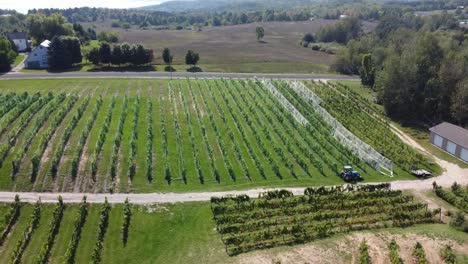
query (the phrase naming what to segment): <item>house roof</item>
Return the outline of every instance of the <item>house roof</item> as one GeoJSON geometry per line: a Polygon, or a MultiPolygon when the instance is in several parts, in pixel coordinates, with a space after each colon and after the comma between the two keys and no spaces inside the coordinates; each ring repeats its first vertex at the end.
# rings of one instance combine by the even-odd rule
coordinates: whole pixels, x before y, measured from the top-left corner
{"type": "Polygon", "coordinates": [[[51,43],[51,41],[47,40],[45,40],[39,45],[45,47],[45,48],[49,48],[49,47],[51,43]]]}
{"type": "Polygon", "coordinates": [[[14,39],[28,39],[27,35],[23,32],[9,32],[11,33],[6,33],[7,37],[13,40],[14,39]]]}
{"type": "Polygon", "coordinates": [[[458,126],[445,122],[440,124],[429,129],[430,131],[435,133],[467,149],[468,149],[468,130],[458,126]]]}

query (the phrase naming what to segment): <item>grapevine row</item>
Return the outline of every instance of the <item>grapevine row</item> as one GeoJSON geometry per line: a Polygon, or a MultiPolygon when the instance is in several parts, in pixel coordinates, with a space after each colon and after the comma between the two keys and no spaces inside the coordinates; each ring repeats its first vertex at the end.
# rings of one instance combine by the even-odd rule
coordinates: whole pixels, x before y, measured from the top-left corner
{"type": "Polygon", "coordinates": [[[18,241],[14,249],[10,259],[10,263],[13,264],[17,264],[21,263],[21,259],[24,252],[31,239],[33,234],[37,228],[38,226],[41,215],[41,203],[39,200],[35,205],[33,209],[33,211],[30,218],[31,218],[30,222],[23,234],[18,241]]]}
{"type": "Polygon", "coordinates": [[[103,242],[105,234],[106,233],[109,222],[109,215],[111,207],[110,206],[106,198],[104,203],[102,206],[100,213],[100,217],[98,225],[98,235],[97,240],[94,246],[93,251],[91,258],[91,263],[95,264],[96,263],[100,263],[101,259],[101,254],[103,247],[103,242]]]}
{"type": "Polygon", "coordinates": [[[364,240],[363,240],[360,245],[359,248],[359,256],[358,263],[361,264],[370,264],[371,262],[371,260],[369,254],[368,246],[366,241],[364,240]]]}
{"type": "Polygon", "coordinates": [[[66,146],[73,132],[87,107],[91,97],[87,97],[77,110],[70,121],[68,125],[65,129],[61,139],[56,150],[53,155],[51,169],[50,167],[50,172],[53,178],[57,175],[59,165],[66,146]]]}
{"type": "Polygon", "coordinates": [[[202,185],[203,183],[204,185],[204,178],[199,159],[199,150],[196,144],[195,143],[195,138],[193,126],[190,113],[189,112],[185,96],[180,82],[178,84],[179,86],[179,90],[182,102],[182,105],[185,116],[186,122],[189,128],[188,131],[191,144],[193,157],[197,173],[197,177],[202,185]]]}
{"type": "MultiPolygon", "coordinates": [[[[280,179],[284,178],[283,177],[280,171],[280,167],[275,160],[270,150],[268,150],[267,145],[268,145],[265,141],[257,131],[251,119],[251,115],[247,112],[245,110],[238,102],[244,102],[247,104],[247,108],[251,111],[253,111],[252,106],[242,98],[235,97],[233,90],[239,91],[237,90],[243,89],[238,87],[238,83],[229,82],[230,86],[226,89],[228,93],[232,98],[241,114],[251,131],[256,141],[258,146],[263,154],[266,158],[274,174],[280,179]]],[[[279,156],[281,158],[286,168],[288,168],[292,172],[292,165],[290,161],[286,160],[283,154],[279,156]]],[[[262,130],[266,139],[270,138],[269,137],[266,130],[262,130]]]]}
{"type": "Polygon", "coordinates": [[[110,176],[113,183],[117,173],[118,161],[119,153],[122,141],[124,127],[128,112],[128,98],[129,97],[125,96],[123,106],[122,112],[119,119],[117,132],[116,133],[113,146],[111,161],[110,176]]]}
{"type": "Polygon", "coordinates": [[[78,169],[81,156],[84,149],[85,144],[94,125],[99,112],[103,103],[103,100],[101,95],[100,95],[96,102],[93,110],[91,115],[88,119],[84,129],[82,131],[79,138],[77,150],[72,159],[71,168],[71,174],[73,179],[75,179],[78,173],[78,169]]]}
{"type": "Polygon", "coordinates": [[[153,109],[153,105],[151,99],[148,99],[147,102],[146,110],[147,114],[146,120],[147,124],[147,132],[146,153],[146,176],[149,183],[153,182],[153,113],[152,115],[153,109]]]}
{"type": "Polygon", "coordinates": [[[52,218],[49,224],[47,239],[35,261],[35,263],[40,264],[44,264],[48,263],[48,259],[56,236],[58,233],[63,215],[65,207],[64,206],[62,196],[58,196],[58,203],[55,207],[52,216],[52,218]]]}
{"type": "MultiPolygon", "coordinates": [[[[241,165],[243,172],[243,173],[248,180],[251,180],[251,176],[249,171],[245,160],[240,150],[238,145],[235,141],[234,134],[229,128],[228,131],[228,135],[230,142],[231,148],[233,149],[233,153],[234,153],[237,160],[241,165]]],[[[224,111],[221,107],[221,102],[217,101],[217,96],[213,96],[211,97],[217,110],[219,115],[223,122],[223,126],[228,127],[227,116],[224,111]]],[[[207,80],[205,79],[206,86],[208,87],[212,93],[214,89],[208,84],[207,80]]],[[[215,82],[216,87],[215,89],[220,89],[219,86],[218,82],[215,82]]]]}
{"type": "Polygon", "coordinates": [[[49,93],[47,96],[43,96],[24,112],[19,119],[16,126],[11,129],[7,135],[5,141],[8,143],[0,144],[0,167],[2,167],[3,163],[9,152],[15,145],[18,137],[23,131],[31,121],[35,115],[45,104],[49,102],[53,99],[53,95],[49,93]]]}
{"type": "Polygon", "coordinates": [[[32,167],[32,173],[31,175],[32,181],[33,183],[39,171],[40,163],[41,159],[48,144],[56,130],[70,110],[74,106],[78,99],[77,95],[72,95],[68,101],[59,109],[57,114],[52,120],[47,130],[43,132],[40,138],[38,147],[31,157],[32,167]]]}
{"type": "Polygon", "coordinates": [[[226,97],[226,95],[223,90],[222,92],[220,86],[218,86],[219,90],[215,89],[214,90],[221,94],[221,96],[231,116],[234,121],[235,126],[237,130],[241,135],[246,147],[247,147],[248,153],[249,155],[252,159],[255,165],[263,179],[266,179],[266,173],[264,168],[259,158],[255,153],[253,149],[251,144],[249,143],[247,135],[240,121],[238,116],[235,112],[234,108],[231,103],[230,99],[226,97]]]}
{"type": "Polygon", "coordinates": [[[399,247],[395,239],[392,239],[392,240],[389,245],[390,256],[390,260],[391,264],[403,264],[403,262],[399,255],[399,247]]]}
{"type": "Polygon", "coordinates": [[[8,211],[3,217],[4,223],[0,222],[0,246],[1,246],[7,237],[13,227],[16,223],[19,217],[20,213],[21,205],[19,197],[19,195],[16,195],[15,198],[14,203],[11,204],[9,209],[8,211]]]}
{"type": "MultiPolygon", "coordinates": [[[[307,133],[312,136],[322,147],[316,144],[311,143],[314,151],[323,157],[327,153],[332,157],[336,157],[337,161],[345,164],[351,162],[357,165],[364,171],[366,171],[359,159],[355,156],[338,141],[332,137],[331,132],[332,128],[313,110],[307,102],[292,89],[288,89],[286,83],[279,83],[278,87],[282,93],[295,107],[299,109],[310,122],[306,129],[312,132],[307,133]]],[[[337,174],[337,164],[329,160],[325,160],[328,167],[337,174]]]]}
{"type": "Polygon", "coordinates": [[[132,128],[132,132],[130,140],[129,166],[128,175],[131,181],[133,178],[136,172],[136,167],[137,163],[136,159],[137,151],[138,129],[139,112],[140,106],[140,97],[138,96],[135,101],[134,106],[133,113],[132,128]]]}
{"type": "Polygon", "coordinates": [[[13,166],[12,175],[13,177],[18,173],[20,168],[20,164],[23,158],[30,147],[33,140],[46,121],[50,118],[52,114],[60,105],[66,98],[65,94],[62,93],[54,98],[51,103],[46,106],[40,114],[40,115],[36,117],[33,125],[25,132],[23,145],[19,149],[15,148],[12,152],[13,152],[12,166],[13,166]]]}
{"type": "Polygon", "coordinates": [[[187,174],[185,162],[183,155],[183,151],[182,146],[183,146],[181,134],[180,130],[181,130],[178,118],[177,111],[177,104],[175,98],[174,92],[174,88],[172,86],[170,82],[169,85],[169,99],[171,106],[172,104],[171,110],[174,122],[175,131],[176,135],[176,146],[178,157],[179,172],[181,176],[181,180],[182,180],[184,184],[187,184],[187,174]]]}
{"type": "MultiPolygon", "coordinates": [[[[220,130],[216,123],[214,119],[214,116],[207,102],[206,97],[202,95],[203,96],[201,96],[204,109],[207,109],[209,120],[212,128],[216,137],[217,143],[219,144],[217,144],[221,152],[222,159],[225,166],[231,179],[231,180],[235,182],[237,178],[236,177],[235,173],[229,158],[227,149],[225,148],[226,144],[222,138],[220,134],[220,130]]],[[[201,94],[202,92],[202,87],[201,87],[199,82],[197,82],[198,90],[201,94]]]]}
{"type": "Polygon", "coordinates": [[[113,111],[116,103],[116,98],[115,95],[112,99],[106,115],[106,118],[103,123],[100,131],[99,134],[94,151],[91,158],[91,167],[92,177],[93,181],[96,181],[96,176],[98,168],[98,159],[103,147],[112,118],[113,111]]]}
{"type": "Polygon", "coordinates": [[[123,215],[122,234],[122,239],[124,246],[127,244],[129,233],[129,229],[132,215],[131,206],[129,202],[128,197],[125,201],[123,208],[123,215]]]}
{"type": "Polygon", "coordinates": [[[12,110],[0,118],[0,136],[2,136],[4,132],[8,129],[11,123],[19,116],[30,106],[35,102],[41,97],[39,93],[37,93],[32,96],[31,96],[26,93],[21,96],[24,97],[24,100],[20,101],[12,110]]]}
{"type": "Polygon", "coordinates": [[[86,200],[86,196],[84,196],[79,206],[79,212],[73,224],[74,229],[72,235],[71,240],[67,248],[65,255],[65,259],[64,263],[69,264],[74,264],[75,262],[75,256],[78,245],[79,242],[81,238],[81,234],[84,224],[85,224],[88,213],[88,206],[86,200]]]}
{"type": "Polygon", "coordinates": [[[191,97],[192,104],[194,105],[197,118],[198,126],[200,127],[203,140],[208,154],[210,167],[212,175],[214,179],[217,183],[220,183],[220,175],[215,165],[215,157],[213,154],[213,150],[208,139],[205,126],[201,121],[202,119],[201,115],[200,110],[196,101],[194,92],[191,86],[191,82],[188,82],[189,89],[191,97]]]}
{"type": "Polygon", "coordinates": [[[413,251],[413,255],[415,258],[415,263],[418,264],[429,264],[429,263],[426,256],[424,249],[420,243],[421,242],[417,242],[415,246],[413,251]]]}
{"type": "Polygon", "coordinates": [[[168,155],[168,144],[167,131],[165,118],[164,99],[161,95],[159,98],[160,125],[160,129],[162,140],[163,157],[164,161],[164,178],[169,185],[170,185],[172,180],[169,166],[168,155]]]}
{"type": "Polygon", "coordinates": [[[212,198],[211,206],[218,231],[229,255],[236,254],[252,250],[280,245],[305,242],[339,233],[355,230],[380,228],[390,226],[404,227],[416,224],[433,222],[437,212],[428,210],[427,205],[413,202],[411,196],[403,195],[401,191],[391,191],[385,184],[363,188],[319,188],[306,190],[306,196],[294,196],[290,191],[272,191],[261,194],[258,199],[252,199],[244,195],[233,197],[212,198]]]}

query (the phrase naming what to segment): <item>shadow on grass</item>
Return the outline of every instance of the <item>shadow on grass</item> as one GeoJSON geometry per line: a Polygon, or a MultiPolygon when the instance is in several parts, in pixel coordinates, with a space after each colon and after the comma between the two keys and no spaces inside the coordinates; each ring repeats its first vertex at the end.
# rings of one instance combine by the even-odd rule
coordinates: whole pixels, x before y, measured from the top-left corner
{"type": "Polygon", "coordinates": [[[199,72],[203,72],[203,69],[197,66],[194,66],[192,67],[188,69],[187,68],[187,72],[194,72],[192,73],[199,72]]]}
{"type": "Polygon", "coordinates": [[[164,69],[164,71],[169,72],[176,72],[177,71],[174,67],[170,66],[166,66],[164,69]]]}
{"type": "Polygon", "coordinates": [[[78,72],[82,70],[83,66],[84,65],[77,65],[72,67],[64,69],[48,69],[47,72],[51,73],[55,73],[72,72],[78,72]]]}
{"type": "Polygon", "coordinates": [[[88,72],[145,72],[156,71],[156,68],[152,65],[146,65],[144,66],[124,66],[120,67],[116,66],[102,66],[89,69],[88,72]]]}

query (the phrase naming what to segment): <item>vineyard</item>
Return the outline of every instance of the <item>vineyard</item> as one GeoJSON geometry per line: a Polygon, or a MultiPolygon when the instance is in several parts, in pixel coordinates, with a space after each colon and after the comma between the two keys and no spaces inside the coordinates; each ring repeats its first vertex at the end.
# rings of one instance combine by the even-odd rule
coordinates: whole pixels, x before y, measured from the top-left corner
{"type": "Polygon", "coordinates": [[[468,186],[463,186],[454,182],[450,188],[444,188],[438,185],[435,181],[433,184],[433,189],[436,195],[450,204],[464,212],[468,214],[468,186]]]}
{"type": "Polygon", "coordinates": [[[389,190],[389,184],[381,184],[379,185],[366,185],[355,187],[307,188],[303,196],[295,196],[287,191],[264,192],[258,199],[251,199],[247,196],[211,198],[213,216],[227,253],[233,255],[254,250],[273,247],[307,242],[339,233],[344,233],[352,231],[388,227],[405,227],[418,224],[435,222],[441,210],[428,210],[427,205],[413,201],[413,197],[399,191],[389,190]]]}
{"type": "MultiPolygon", "coordinates": [[[[290,103],[288,109],[261,81],[222,80],[183,80],[107,79],[97,80],[79,79],[71,80],[2,81],[0,97],[0,143],[0,189],[24,191],[125,192],[216,190],[270,186],[334,185],[343,181],[337,176],[342,166],[350,164],[360,171],[366,181],[387,181],[391,179],[382,176],[374,169],[337,141],[330,132],[331,127],[296,94],[287,88],[287,83],[276,83],[277,88],[290,103]],[[307,120],[307,124],[300,123],[290,111],[291,106],[307,120]]],[[[407,179],[412,177],[407,173],[401,172],[393,179],[407,179]]],[[[355,119],[366,127],[370,119],[355,119]]],[[[411,150],[403,146],[408,152],[400,155],[413,156],[411,150]]],[[[379,126],[386,133],[391,133],[387,127],[379,126]]]]}
{"type": "MultiPolygon", "coordinates": [[[[1,219],[0,231],[2,238],[0,245],[0,259],[5,263],[101,263],[102,255],[105,234],[108,228],[111,206],[107,203],[91,207],[86,201],[86,196],[79,205],[65,205],[59,196],[57,205],[45,205],[38,201],[34,205],[22,204],[18,195],[15,202],[11,204],[3,204],[0,209],[6,211],[5,217],[1,219]],[[86,252],[85,256],[80,254],[86,252]]],[[[122,235],[119,240],[121,246],[129,240],[129,227],[132,219],[127,216],[131,214],[132,208],[127,204],[123,208],[119,207],[116,211],[122,216],[114,215],[112,217],[120,217],[124,221],[118,221],[121,225],[122,235]]]]}
{"type": "Polygon", "coordinates": [[[373,147],[378,152],[392,161],[396,166],[395,172],[399,174],[407,172],[410,166],[426,169],[432,171],[439,171],[439,168],[425,157],[401,141],[391,130],[389,126],[389,121],[385,119],[384,115],[367,100],[355,92],[343,85],[330,83],[307,82],[306,85],[316,94],[322,99],[321,105],[325,109],[351,132],[365,142],[373,147]]]}

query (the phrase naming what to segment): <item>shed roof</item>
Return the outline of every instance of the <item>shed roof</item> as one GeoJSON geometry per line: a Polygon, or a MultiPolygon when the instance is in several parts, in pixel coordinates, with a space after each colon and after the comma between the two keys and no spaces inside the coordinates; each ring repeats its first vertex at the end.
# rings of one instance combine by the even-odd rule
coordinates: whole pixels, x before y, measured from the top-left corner
{"type": "Polygon", "coordinates": [[[458,126],[445,122],[440,124],[429,129],[431,131],[467,149],[468,149],[468,130],[458,126]]]}
{"type": "Polygon", "coordinates": [[[13,40],[14,39],[28,39],[27,35],[23,32],[9,32],[11,33],[6,33],[7,37],[13,40]]]}
{"type": "Polygon", "coordinates": [[[49,48],[49,47],[51,43],[51,41],[47,40],[45,40],[39,45],[47,48],[49,48]]]}

